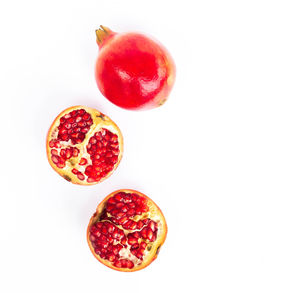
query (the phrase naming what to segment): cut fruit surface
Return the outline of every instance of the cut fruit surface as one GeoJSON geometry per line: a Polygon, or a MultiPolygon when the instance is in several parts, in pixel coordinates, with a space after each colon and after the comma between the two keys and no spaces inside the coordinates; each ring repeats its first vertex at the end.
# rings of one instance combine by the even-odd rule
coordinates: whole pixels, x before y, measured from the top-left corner
{"type": "Polygon", "coordinates": [[[94,109],[82,106],[74,106],[65,110],[58,115],[49,129],[47,137],[46,146],[48,159],[50,164],[57,173],[67,180],[73,183],[83,185],[90,185],[98,183],[102,181],[111,175],[118,165],[122,157],[123,149],[123,139],[119,128],[109,117],[94,109]]]}
{"type": "Polygon", "coordinates": [[[156,258],[161,247],[165,240],[167,232],[167,227],[165,219],[159,207],[147,196],[135,190],[123,189],[114,192],[107,196],[98,206],[96,211],[90,220],[87,231],[87,241],[92,252],[97,259],[105,265],[113,269],[124,271],[136,271],[142,269],[148,265],[156,258]]]}

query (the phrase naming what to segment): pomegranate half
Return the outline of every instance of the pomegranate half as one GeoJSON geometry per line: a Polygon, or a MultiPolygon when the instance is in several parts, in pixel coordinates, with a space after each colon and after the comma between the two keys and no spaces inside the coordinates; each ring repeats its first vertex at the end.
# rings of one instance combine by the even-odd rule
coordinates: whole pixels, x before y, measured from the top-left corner
{"type": "Polygon", "coordinates": [[[109,100],[116,105],[126,109],[134,110],[155,108],[162,105],[167,99],[173,86],[175,78],[175,65],[171,56],[165,48],[161,44],[154,40],[143,34],[131,32],[125,33],[115,33],[105,26],[100,26],[96,33],[99,52],[96,64],[96,79],[98,87],[102,94],[109,100]]]}
{"type": "Polygon", "coordinates": [[[167,232],[167,225],[164,217],[158,206],[148,197],[142,193],[134,190],[126,189],[122,189],[109,194],[98,206],[96,211],[90,220],[87,231],[87,238],[88,244],[93,254],[98,261],[111,268],[116,270],[130,272],[140,270],[149,265],[158,255],[159,251],[165,240],[167,232]]]}
{"type": "Polygon", "coordinates": [[[117,167],[121,159],[123,151],[123,139],[119,128],[111,119],[97,110],[83,106],[75,106],[62,111],[56,118],[52,124],[48,132],[46,144],[47,154],[49,162],[53,169],[65,179],[73,183],[83,185],[90,185],[98,183],[110,176],[117,167]]]}

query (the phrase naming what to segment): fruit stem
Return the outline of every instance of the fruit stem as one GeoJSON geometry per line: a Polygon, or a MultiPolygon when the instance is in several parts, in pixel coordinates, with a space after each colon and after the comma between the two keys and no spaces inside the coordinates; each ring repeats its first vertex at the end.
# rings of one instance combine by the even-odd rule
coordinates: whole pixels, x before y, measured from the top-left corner
{"type": "Polygon", "coordinates": [[[103,44],[104,41],[109,37],[114,34],[110,29],[102,25],[100,25],[99,29],[96,30],[96,34],[97,40],[96,38],[97,43],[99,46],[103,44]]]}

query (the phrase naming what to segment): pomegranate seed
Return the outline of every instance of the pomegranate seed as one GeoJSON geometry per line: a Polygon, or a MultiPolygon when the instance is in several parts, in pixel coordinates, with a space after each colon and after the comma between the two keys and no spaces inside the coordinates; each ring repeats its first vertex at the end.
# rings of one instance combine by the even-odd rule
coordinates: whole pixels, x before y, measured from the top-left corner
{"type": "Polygon", "coordinates": [[[126,194],[124,198],[124,203],[130,203],[132,200],[130,195],[128,194],[126,194]]]}
{"type": "Polygon", "coordinates": [[[54,149],[52,149],[51,152],[52,155],[56,155],[57,156],[58,155],[58,151],[54,149]]]}
{"type": "Polygon", "coordinates": [[[147,228],[143,228],[140,233],[141,233],[141,236],[145,239],[147,239],[147,228]]]}
{"type": "Polygon", "coordinates": [[[97,141],[95,137],[93,137],[88,141],[92,144],[95,144],[97,141]]]}
{"type": "Polygon", "coordinates": [[[122,217],[124,218],[119,219],[119,224],[121,224],[121,225],[127,222],[128,220],[128,218],[126,217],[122,217]]]}
{"type": "Polygon", "coordinates": [[[139,244],[137,243],[133,244],[131,247],[131,251],[134,250],[138,249],[139,248],[139,244]]]}
{"type": "Polygon", "coordinates": [[[143,259],[143,254],[142,253],[138,251],[136,254],[136,257],[140,259],[143,259]]]}
{"type": "Polygon", "coordinates": [[[107,258],[110,262],[114,262],[115,258],[116,258],[114,254],[109,254],[108,253],[107,258]]]}
{"type": "Polygon", "coordinates": [[[127,260],[125,259],[121,259],[120,262],[121,260],[121,264],[123,268],[127,268],[127,260]]]}
{"type": "Polygon", "coordinates": [[[128,237],[128,241],[127,241],[129,245],[132,245],[138,243],[138,239],[137,239],[133,237],[128,237]]]}
{"type": "Polygon", "coordinates": [[[74,168],[72,169],[72,173],[76,175],[78,172],[78,170],[74,168]]]}
{"type": "Polygon", "coordinates": [[[114,155],[118,155],[119,153],[118,144],[111,144],[110,147],[111,147],[111,151],[112,151],[114,155]]]}
{"type": "Polygon", "coordinates": [[[116,214],[116,216],[118,219],[122,218],[125,214],[126,213],[120,212],[116,214]]]}
{"type": "Polygon", "coordinates": [[[84,180],[85,178],[85,176],[80,172],[77,173],[77,178],[80,180],[84,180]]]}
{"type": "Polygon", "coordinates": [[[114,196],[115,200],[119,202],[123,201],[123,196],[119,193],[114,196]]]}
{"type": "Polygon", "coordinates": [[[106,236],[105,235],[101,235],[100,237],[100,241],[103,243],[106,243],[106,236]]]}
{"type": "Polygon", "coordinates": [[[69,136],[74,139],[78,138],[79,134],[77,133],[73,133],[69,136]]]}
{"type": "Polygon", "coordinates": [[[82,117],[83,120],[89,120],[91,116],[90,115],[89,113],[85,113],[82,117]]]}
{"type": "Polygon", "coordinates": [[[128,203],[127,206],[132,209],[136,208],[135,207],[135,204],[131,202],[132,203],[128,203]]]}
{"type": "Polygon", "coordinates": [[[114,231],[112,234],[112,238],[117,239],[119,236],[118,231],[114,231]]]}
{"type": "Polygon", "coordinates": [[[111,161],[114,165],[115,164],[118,162],[118,157],[117,156],[113,156],[111,159],[111,161]]]}
{"type": "Polygon", "coordinates": [[[114,208],[114,206],[110,204],[108,204],[106,208],[107,212],[111,212],[114,208]]]}
{"type": "Polygon", "coordinates": [[[99,238],[101,235],[100,231],[97,229],[92,230],[91,228],[91,232],[95,237],[99,238]]]}
{"type": "MultiPolygon", "coordinates": [[[[102,242],[102,247],[106,249],[107,248],[109,244],[107,240],[105,241],[107,242],[102,242]]],[[[107,253],[107,249],[106,252],[104,253],[107,253]]],[[[103,252],[103,251],[102,250],[102,252],[103,252]]]]}
{"type": "Polygon", "coordinates": [[[112,224],[108,224],[108,225],[107,229],[108,233],[112,233],[113,232],[115,228],[112,224]]]}
{"type": "Polygon", "coordinates": [[[118,140],[118,136],[115,134],[112,135],[110,140],[112,141],[110,142],[117,142],[118,140]]]}
{"type": "Polygon", "coordinates": [[[147,237],[150,241],[152,239],[153,235],[153,231],[150,229],[148,229],[147,232],[147,237]]]}
{"type": "Polygon", "coordinates": [[[132,269],[134,267],[134,263],[132,261],[128,260],[127,261],[127,268],[132,269]]]}
{"type": "Polygon", "coordinates": [[[114,245],[112,251],[114,255],[118,255],[119,251],[117,247],[115,246],[114,245]]]}
{"type": "Polygon", "coordinates": [[[113,209],[111,212],[112,215],[115,216],[117,216],[115,215],[119,212],[118,211],[117,209],[113,209]]]}
{"type": "Polygon", "coordinates": [[[72,123],[67,123],[63,126],[67,129],[70,129],[72,125],[70,124],[72,123]]]}
{"type": "Polygon", "coordinates": [[[60,156],[64,157],[65,155],[65,151],[66,153],[65,149],[62,149],[60,152],[60,156]]]}
{"type": "Polygon", "coordinates": [[[130,226],[132,221],[130,220],[126,222],[121,226],[125,229],[129,229],[129,225],[130,226]]]}
{"type": "Polygon", "coordinates": [[[139,253],[144,254],[145,249],[144,248],[140,248],[138,251],[139,253]]]}
{"type": "Polygon", "coordinates": [[[82,119],[82,117],[81,116],[77,116],[75,119],[76,124],[77,123],[81,121],[82,119]]]}
{"type": "Polygon", "coordinates": [[[117,209],[121,209],[124,205],[123,203],[119,202],[115,205],[117,209]]]}
{"type": "Polygon", "coordinates": [[[73,151],[73,157],[77,157],[79,153],[79,150],[76,148],[74,148],[73,151]]]}
{"type": "Polygon", "coordinates": [[[122,264],[120,260],[118,260],[114,262],[114,266],[120,268],[122,267],[122,264]]]}
{"type": "Polygon", "coordinates": [[[61,146],[59,142],[57,142],[59,141],[55,142],[55,146],[56,148],[60,148],[60,146],[61,146]]]}
{"type": "Polygon", "coordinates": [[[122,212],[126,213],[128,210],[127,206],[123,206],[121,209],[122,212]]]}
{"type": "Polygon", "coordinates": [[[86,126],[86,122],[82,121],[81,121],[79,122],[78,123],[78,127],[85,127],[86,126]]]}
{"type": "Polygon", "coordinates": [[[132,216],[135,215],[135,210],[134,209],[130,209],[127,213],[128,216],[132,216]]]}
{"type": "Polygon", "coordinates": [[[59,161],[59,157],[55,155],[52,155],[51,158],[53,162],[53,163],[57,164],[59,161]]]}
{"type": "Polygon", "coordinates": [[[70,113],[71,117],[77,116],[76,115],[77,111],[75,110],[74,110],[70,113]]]}
{"type": "Polygon", "coordinates": [[[155,241],[157,237],[156,234],[153,234],[153,235],[150,241],[153,242],[155,241]]]}
{"type": "Polygon", "coordinates": [[[81,129],[81,133],[85,134],[89,131],[89,127],[85,127],[81,129]]]}
{"type": "Polygon", "coordinates": [[[90,237],[89,237],[91,242],[92,242],[96,241],[96,237],[94,235],[90,235],[90,237]]]}
{"type": "Polygon", "coordinates": [[[122,239],[125,237],[125,234],[123,230],[119,230],[119,238],[122,239]]]}
{"type": "Polygon", "coordinates": [[[136,229],[137,225],[137,223],[133,221],[129,227],[129,229],[134,230],[136,229]]]}
{"type": "Polygon", "coordinates": [[[87,163],[87,159],[83,158],[82,157],[79,163],[79,165],[86,165],[87,163]]]}
{"type": "Polygon", "coordinates": [[[104,225],[101,229],[101,233],[105,234],[106,236],[108,232],[106,227],[104,225]]]}
{"type": "Polygon", "coordinates": [[[140,246],[145,249],[147,246],[146,242],[142,242],[141,241],[140,246]]]}
{"type": "Polygon", "coordinates": [[[149,226],[150,229],[154,232],[156,229],[157,224],[153,221],[150,221],[148,226],[149,226]]]}
{"type": "Polygon", "coordinates": [[[99,229],[101,229],[103,225],[103,223],[102,222],[98,222],[94,225],[99,229]]]}
{"type": "Polygon", "coordinates": [[[150,219],[148,218],[143,220],[144,225],[147,225],[149,223],[150,219]]]}
{"type": "Polygon", "coordinates": [[[140,219],[137,224],[137,229],[141,229],[144,225],[142,221],[140,219]]]}
{"type": "Polygon", "coordinates": [[[72,154],[71,149],[67,148],[69,149],[66,149],[65,156],[66,159],[68,159],[72,157],[72,154]]]}
{"type": "Polygon", "coordinates": [[[54,147],[55,143],[55,141],[54,140],[50,140],[49,143],[49,147],[52,148],[54,147]]]}

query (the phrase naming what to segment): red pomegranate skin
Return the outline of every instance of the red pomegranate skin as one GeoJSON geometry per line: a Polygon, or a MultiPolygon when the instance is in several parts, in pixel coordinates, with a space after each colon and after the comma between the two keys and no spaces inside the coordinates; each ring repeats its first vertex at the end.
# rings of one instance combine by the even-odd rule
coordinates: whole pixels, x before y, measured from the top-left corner
{"type": "Polygon", "coordinates": [[[96,65],[96,79],[98,87],[103,95],[114,104],[123,108],[132,110],[149,109],[160,106],[166,101],[173,86],[175,78],[175,65],[170,55],[162,45],[146,36],[139,33],[122,33],[120,34],[109,31],[109,33],[102,42],[98,42],[99,48],[99,53],[96,65]]]}

